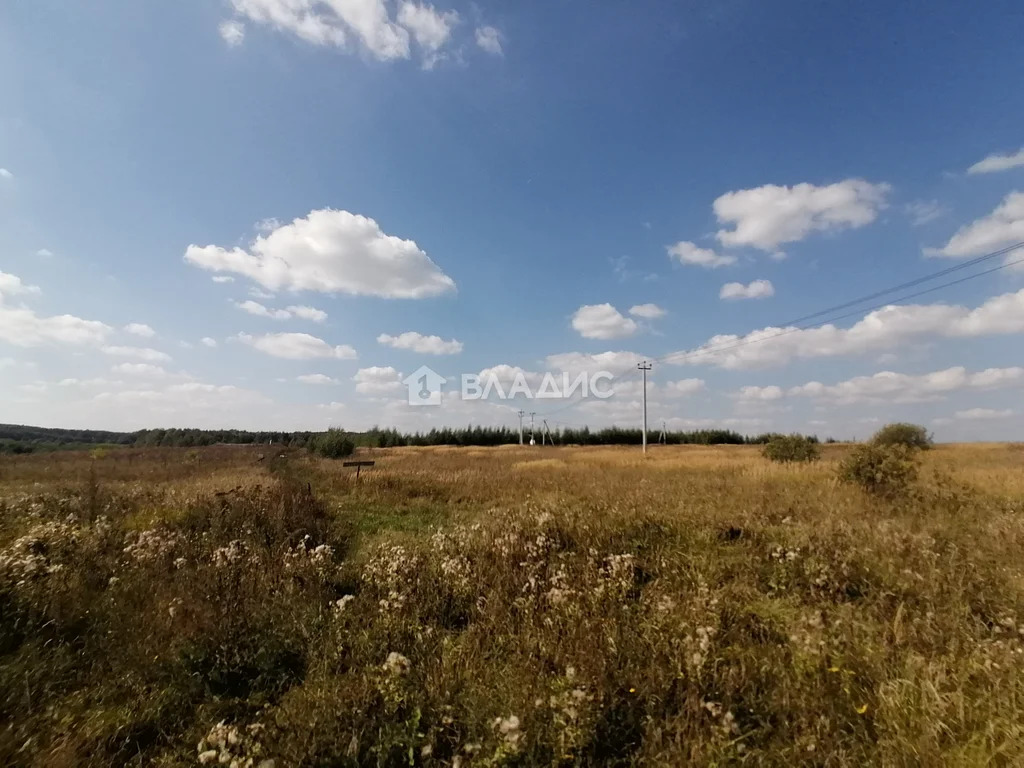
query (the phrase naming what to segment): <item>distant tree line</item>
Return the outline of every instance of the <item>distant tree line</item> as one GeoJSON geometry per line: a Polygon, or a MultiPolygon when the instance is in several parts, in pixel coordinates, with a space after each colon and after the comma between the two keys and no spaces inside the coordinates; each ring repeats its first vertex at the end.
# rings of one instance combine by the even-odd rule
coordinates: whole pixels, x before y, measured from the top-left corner
{"type": "MultiPolygon", "coordinates": [[[[134,432],[115,432],[91,430],[65,430],[0,424],[0,453],[30,453],[40,451],[82,449],[99,446],[174,447],[198,447],[219,444],[270,444],[296,448],[318,448],[327,432],[248,431],[244,430],[151,429],[134,432]]],[[[487,427],[470,425],[462,428],[435,428],[425,432],[406,433],[393,428],[373,428],[365,432],[347,432],[344,437],[355,446],[370,447],[429,446],[445,445],[464,446],[493,446],[519,443],[518,430],[507,426],[487,427]]],[[[587,427],[561,427],[550,432],[557,445],[639,445],[642,441],[642,429],[614,427],[592,430],[587,427]]],[[[671,445],[688,444],[708,445],[719,444],[765,444],[778,435],[771,432],[750,437],[727,429],[705,429],[701,430],[665,432],[664,442],[671,445]]],[[[654,444],[660,441],[660,430],[648,431],[648,442],[654,444]]],[[[539,428],[534,434],[538,444],[543,440],[539,428]]],[[[529,442],[528,429],[524,441],[529,442]]]]}

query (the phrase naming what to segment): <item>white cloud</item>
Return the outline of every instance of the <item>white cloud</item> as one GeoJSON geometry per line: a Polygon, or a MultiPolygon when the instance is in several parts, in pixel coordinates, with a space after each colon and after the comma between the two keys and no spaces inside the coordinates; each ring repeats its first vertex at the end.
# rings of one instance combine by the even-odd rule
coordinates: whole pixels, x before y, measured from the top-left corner
{"type": "Polygon", "coordinates": [[[775,401],[783,398],[786,393],[778,386],[773,385],[764,387],[754,386],[743,386],[736,395],[738,399],[746,401],[757,401],[766,402],[775,401]]]}
{"type": "Polygon", "coordinates": [[[104,353],[113,356],[128,357],[150,362],[166,362],[171,360],[170,356],[163,352],[150,348],[123,346],[105,346],[101,348],[104,353]]]}
{"type": "MultiPolygon", "coordinates": [[[[1008,194],[997,208],[990,214],[960,228],[943,248],[937,249],[925,249],[925,255],[960,258],[980,255],[991,252],[1024,240],[1024,192],[1015,191],[1008,194]]],[[[1007,263],[1020,258],[1018,251],[1007,255],[1007,263]]]]}
{"type": "Polygon", "coordinates": [[[200,343],[207,347],[212,348],[216,348],[218,345],[216,340],[210,337],[203,337],[200,343]]]}
{"type": "Polygon", "coordinates": [[[656,319],[664,316],[668,313],[656,304],[650,303],[635,305],[628,310],[631,315],[647,319],[656,319]]]}
{"type": "Polygon", "coordinates": [[[948,213],[948,209],[936,200],[927,201],[923,200],[919,200],[907,204],[904,208],[907,215],[911,218],[911,222],[913,226],[920,226],[946,215],[948,213]]]}
{"type": "Polygon", "coordinates": [[[284,310],[278,310],[270,309],[259,303],[251,300],[247,300],[243,302],[232,302],[236,307],[250,314],[278,320],[290,319],[292,316],[291,312],[284,310]]]}
{"type": "Polygon", "coordinates": [[[38,286],[25,284],[20,278],[14,275],[0,271],[0,297],[5,295],[9,296],[25,294],[38,294],[41,292],[38,286]]]}
{"type": "Polygon", "coordinates": [[[269,232],[281,227],[281,222],[275,217],[267,217],[258,221],[254,226],[255,229],[260,232],[269,232]]]}
{"type": "Polygon", "coordinates": [[[990,155],[968,168],[967,174],[974,174],[998,172],[1018,167],[1024,166],[1024,148],[1021,148],[1017,153],[1003,155],[997,154],[990,155]]]}
{"type": "Polygon", "coordinates": [[[707,364],[729,369],[764,367],[786,364],[792,360],[858,354],[895,348],[907,341],[929,335],[953,338],[963,338],[1024,332],[1024,290],[995,296],[974,309],[944,304],[889,306],[871,312],[849,329],[842,329],[830,324],[811,329],[767,327],[744,335],[717,335],[695,350],[667,355],[665,361],[679,364],[707,364]]]}
{"type": "Polygon", "coordinates": [[[150,338],[156,335],[155,331],[148,325],[140,323],[130,323],[123,328],[124,332],[144,338],[150,338]]]}
{"type": "Polygon", "coordinates": [[[207,270],[241,274],[274,291],[285,289],[369,295],[391,298],[422,298],[455,291],[455,283],[412,241],[385,234],[373,219],[340,210],[321,209],[256,238],[248,251],[236,247],[229,250],[213,245],[204,246],[190,245],[185,254],[186,261],[207,270]]]}
{"type": "Polygon", "coordinates": [[[401,382],[402,377],[400,372],[390,366],[384,367],[375,366],[359,370],[352,378],[356,383],[356,391],[362,394],[383,394],[400,391],[403,386],[401,382]]]}
{"type": "Polygon", "coordinates": [[[664,387],[666,397],[686,397],[697,393],[705,389],[705,384],[704,380],[696,378],[688,378],[666,383],[664,387]]]}
{"type": "Polygon", "coordinates": [[[5,303],[4,295],[10,295],[39,292],[34,286],[26,286],[16,276],[0,273],[0,340],[22,348],[34,347],[49,343],[76,345],[89,345],[101,343],[113,331],[111,327],[101,322],[85,320],[68,314],[43,318],[27,307],[13,307],[5,303]]]}
{"type": "Polygon", "coordinates": [[[337,380],[327,375],[317,373],[319,374],[307,374],[296,377],[296,380],[302,383],[320,385],[333,384],[338,383],[337,380]]]}
{"type": "Polygon", "coordinates": [[[985,408],[974,408],[972,409],[958,411],[954,414],[954,418],[964,420],[1000,419],[1009,417],[1015,415],[1011,409],[997,410],[985,408]]]}
{"type": "Polygon", "coordinates": [[[112,370],[115,374],[136,376],[140,376],[162,378],[168,375],[166,370],[161,367],[147,363],[122,363],[117,365],[113,366],[112,370]]]}
{"type": "Polygon", "coordinates": [[[219,25],[218,30],[220,35],[226,44],[230,47],[234,47],[238,46],[243,42],[245,35],[245,29],[243,24],[237,20],[225,20],[219,25]]]}
{"type": "Polygon", "coordinates": [[[14,175],[12,172],[5,168],[0,167],[0,178],[9,179],[13,179],[14,175]]]}
{"type": "Polygon", "coordinates": [[[637,331],[639,327],[635,321],[623,315],[609,303],[595,305],[585,305],[576,310],[571,321],[572,327],[585,338],[598,339],[610,339],[621,338],[632,335],[637,331]]]}
{"type": "Polygon", "coordinates": [[[675,244],[666,247],[668,254],[684,265],[695,265],[707,268],[716,268],[735,264],[737,260],[733,255],[719,255],[713,250],[701,248],[692,242],[686,241],[680,241],[675,244]]]}
{"type": "Polygon", "coordinates": [[[963,390],[984,390],[1024,386],[1024,367],[992,368],[970,374],[962,365],[919,375],[912,375],[883,371],[870,376],[859,376],[829,386],[816,381],[790,388],[786,394],[834,401],[839,404],[848,404],[868,402],[891,402],[898,403],[923,402],[939,399],[946,394],[963,390]]]}
{"type": "Polygon", "coordinates": [[[275,333],[258,336],[254,336],[244,333],[239,333],[236,338],[248,345],[271,356],[287,359],[298,360],[322,358],[353,359],[357,357],[355,350],[347,345],[333,346],[321,339],[305,333],[275,333]]]}
{"type": "Polygon", "coordinates": [[[884,183],[873,184],[861,179],[848,179],[825,186],[802,183],[791,187],[771,185],[729,192],[716,199],[712,207],[719,222],[735,228],[719,230],[716,237],[725,246],[750,246],[775,254],[781,244],[802,240],[812,232],[861,227],[873,222],[884,206],[890,186],[884,183]]]}
{"type": "Polygon", "coordinates": [[[397,349],[408,350],[423,354],[444,355],[459,354],[463,349],[463,343],[454,339],[447,341],[436,335],[426,336],[412,330],[395,336],[381,333],[377,338],[378,343],[397,349]]]}
{"type": "Polygon", "coordinates": [[[493,55],[503,55],[503,49],[500,32],[492,26],[484,26],[476,28],[475,33],[476,44],[483,50],[493,55]]]}
{"type": "Polygon", "coordinates": [[[453,10],[442,12],[437,11],[432,5],[426,4],[422,5],[412,2],[402,2],[399,7],[397,18],[398,23],[410,30],[419,45],[429,51],[434,52],[447,43],[451,35],[451,30],[459,21],[459,14],[453,10]]]}
{"type": "Polygon", "coordinates": [[[227,275],[216,275],[211,278],[213,282],[218,283],[229,283],[234,282],[234,277],[227,275]]]}
{"type": "Polygon", "coordinates": [[[328,316],[326,312],[309,306],[299,305],[288,306],[286,310],[296,317],[318,323],[324,322],[328,316]]]}
{"type": "Polygon", "coordinates": [[[768,280],[760,279],[753,281],[747,285],[737,282],[731,282],[723,285],[719,295],[721,299],[728,300],[765,298],[773,296],[775,292],[772,283],[768,280]]]}
{"type": "Polygon", "coordinates": [[[36,251],[36,256],[43,258],[49,258],[54,256],[53,252],[46,248],[41,248],[36,251]]]}
{"type": "Polygon", "coordinates": [[[458,18],[454,12],[436,12],[432,6],[401,3],[396,19],[391,19],[385,0],[242,0],[231,0],[236,12],[250,21],[290,33],[311,44],[348,48],[352,40],[377,60],[386,61],[410,58],[409,31],[426,51],[434,52],[449,41],[451,27],[458,18]]]}
{"type": "Polygon", "coordinates": [[[550,355],[545,358],[545,365],[551,371],[575,373],[587,372],[592,373],[604,371],[617,375],[634,369],[644,358],[641,354],[625,351],[609,351],[604,353],[590,354],[576,352],[562,353],[550,355]]]}

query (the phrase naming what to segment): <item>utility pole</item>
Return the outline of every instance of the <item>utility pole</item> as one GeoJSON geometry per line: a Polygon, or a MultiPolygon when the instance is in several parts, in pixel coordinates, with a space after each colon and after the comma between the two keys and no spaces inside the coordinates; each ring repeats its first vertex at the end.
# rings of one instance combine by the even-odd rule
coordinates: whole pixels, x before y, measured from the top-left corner
{"type": "Polygon", "coordinates": [[[647,377],[647,372],[653,367],[645,360],[641,363],[637,365],[638,369],[642,371],[643,379],[643,426],[642,449],[645,454],[647,450],[647,397],[646,393],[647,377]]]}
{"type": "Polygon", "coordinates": [[[667,444],[667,440],[666,423],[663,419],[661,432],[659,438],[659,444],[667,444]]]}
{"type": "MultiPolygon", "coordinates": [[[[555,442],[549,426],[546,419],[542,420],[542,421],[549,443],[553,446],[555,442]]],[[[543,441],[543,433],[542,435],[542,443],[543,441]]]]}
{"type": "Polygon", "coordinates": [[[519,437],[519,445],[522,446],[523,444],[523,416],[525,415],[523,410],[518,410],[519,424],[519,429],[518,433],[519,437]]]}
{"type": "Polygon", "coordinates": [[[535,445],[535,439],[534,418],[537,412],[532,412],[529,414],[531,418],[530,428],[531,432],[530,445],[533,446],[535,445]]]}

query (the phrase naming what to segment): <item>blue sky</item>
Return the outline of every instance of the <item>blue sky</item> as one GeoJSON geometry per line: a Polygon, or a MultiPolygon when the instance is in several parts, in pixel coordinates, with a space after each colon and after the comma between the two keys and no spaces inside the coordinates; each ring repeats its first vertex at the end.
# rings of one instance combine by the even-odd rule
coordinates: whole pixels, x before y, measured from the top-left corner
{"type": "Polygon", "coordinates": [[[636,360],[713,346],[717,351],[655,363],[650,391],[652,422],[682,428],[716,424],[753,432],[779,428],[858,437],[896,417],[927,423],[943,439],[1011,439],[1020,437],[1024,271],[1013,266],[866,317],[870,307],[829,327],[748,344],[786,321],[1024,240],[1023,17],[1017,3],[907,5],[729,1],[679,3],[495,2],[421,4],[399,0],[241,0],[74,4],[40,1],[0,7],[0,422],[104,428],[175,426],[306,428],[516,422],[515,409],[548,413],[553,424],[638,423],[637,376],[625,375],[614,398],[599,402],[459,402],[450,383],[443,407],[409,408],[400,379],[425,363],[449,378],[484,371],[536,381],[545,371],[634,370],[636,360]]]}

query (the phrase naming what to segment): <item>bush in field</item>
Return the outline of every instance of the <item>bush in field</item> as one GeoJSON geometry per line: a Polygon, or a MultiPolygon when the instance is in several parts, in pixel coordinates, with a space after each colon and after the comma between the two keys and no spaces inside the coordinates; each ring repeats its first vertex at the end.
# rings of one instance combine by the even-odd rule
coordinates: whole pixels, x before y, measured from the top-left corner
{"type": "Polygon", "coordinates": [[[820,459],[820,451],[816,441],[804,436],[794,434],[773,436],[763,447],[762,454],[769,460],[782,463],[799,462],[812,462],[820,459]]]}
{"type": "Polygon", "coordinates": [[[889,498],[905,495],[917,478],[918,464],[914,448],[899,444],[889,445],[871,443],[857,446],[839,466],[839,480],[855,485],[872,494],[889,498]]]}
{"type": "Polygon", "coordinates": [[[353,440],[343,431],[339,429],[331,429],[314,437],[311,446],[313,451],[317,454],[326,458],[336,459],[346,457],[352,454],[355,448],[353,440]]]}
{"type": "Polygon", "coordinates": [[[925,450],[930,448],[933,440],[924,427],[908,423],[893,423],[884,426],[875,433],[870,442],[878,446],[903,446],[908,448],[925,450]]]}

